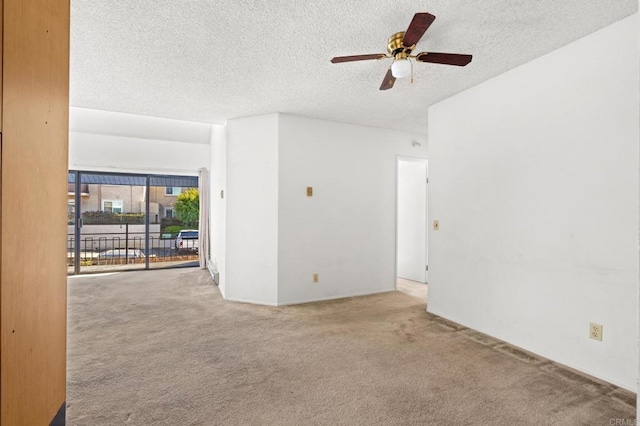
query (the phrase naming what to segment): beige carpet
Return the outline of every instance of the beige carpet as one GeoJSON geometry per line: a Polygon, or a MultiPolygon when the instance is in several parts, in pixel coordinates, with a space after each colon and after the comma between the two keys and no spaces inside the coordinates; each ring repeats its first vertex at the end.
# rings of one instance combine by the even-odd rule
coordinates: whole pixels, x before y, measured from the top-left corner
{"type": "Polygon", "coordinates": [[[634,395],[580,375],[485,336],[426,313],[424,301],[400,292],[288,307],[275,308],[225,302],[204,271],[193,269],[147,271],[69,278],[68,390],[68,424],[73,425],[277,425],[435,425],[446,424],[493,425],[609,425],[613,419],[635,419],[634,395]]]}

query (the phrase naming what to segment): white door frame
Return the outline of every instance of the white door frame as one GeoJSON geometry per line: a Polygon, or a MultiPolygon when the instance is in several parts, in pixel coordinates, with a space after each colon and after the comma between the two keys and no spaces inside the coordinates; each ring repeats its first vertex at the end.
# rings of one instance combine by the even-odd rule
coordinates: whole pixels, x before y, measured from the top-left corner
{"type": "MultiPolygon", "coordinates": [[[[395,210],[394,217],[395,215],[394,250],[394,289],[397,290],[398,266],[398,197],[399,175],[399,162],[402,161],[424,163],[427,167],[427,195],[426,193],[427,206],[425,214],[425,235],[424,235],[426,259],[425,260],[425,268],[428,263],[428,232],[429,228],[428,215],[429,208],[428,189],[428,159],[423,157],[396,156],[396,174],[395,197],[395,210]]],[[[427,276],[427,270],[425,270],[425,280],[427,276]]]]}

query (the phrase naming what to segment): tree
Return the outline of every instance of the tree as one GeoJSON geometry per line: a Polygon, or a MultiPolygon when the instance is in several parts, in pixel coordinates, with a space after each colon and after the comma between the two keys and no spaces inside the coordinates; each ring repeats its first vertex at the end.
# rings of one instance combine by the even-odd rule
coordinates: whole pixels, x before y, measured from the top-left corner
{"type": "Polygon", "coordinates": [[[195,188],[191,188],[179,194],[175,203],[174,208],[177,218],[182,221],[185,226],[196,226],[199,219],[199,191],[195,188]]]}

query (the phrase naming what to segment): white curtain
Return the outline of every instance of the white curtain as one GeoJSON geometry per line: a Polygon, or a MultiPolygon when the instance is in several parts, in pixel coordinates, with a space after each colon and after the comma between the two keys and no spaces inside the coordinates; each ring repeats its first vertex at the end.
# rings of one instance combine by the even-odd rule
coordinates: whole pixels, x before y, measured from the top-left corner
{"type": "Polygon", "coordinates": [[[206,269],[207,267],[206,263],[209,257],[210,237],[209,227],[210,225],[210,201],[209,190],[210,184],[209,173],[206,168],[201,168],[199,171],[199,233],[199,264],[201,269],[206,269]]]}

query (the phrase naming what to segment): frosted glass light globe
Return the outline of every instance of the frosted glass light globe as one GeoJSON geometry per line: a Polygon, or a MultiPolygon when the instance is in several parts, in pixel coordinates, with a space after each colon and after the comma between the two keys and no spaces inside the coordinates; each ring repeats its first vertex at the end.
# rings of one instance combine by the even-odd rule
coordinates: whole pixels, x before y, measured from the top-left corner
{"type": "Polygon", "coordinates": [[[391,67],[392,74],[394,78],[398,79],[400,78],[404,78],[408,77],[411,73],[411,62],[407,59],[401,59],[394,61],[391,67]]]}

